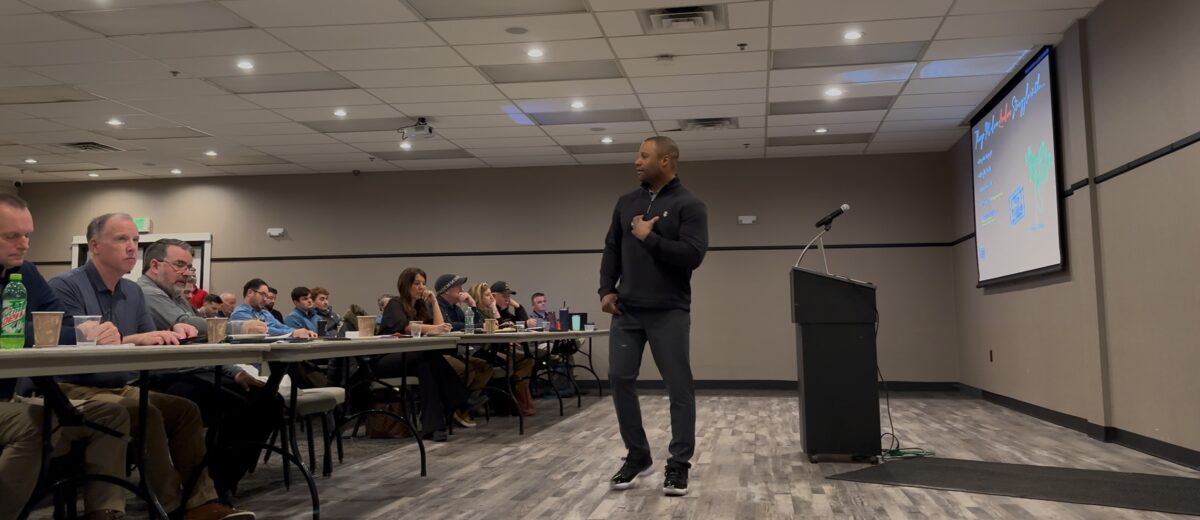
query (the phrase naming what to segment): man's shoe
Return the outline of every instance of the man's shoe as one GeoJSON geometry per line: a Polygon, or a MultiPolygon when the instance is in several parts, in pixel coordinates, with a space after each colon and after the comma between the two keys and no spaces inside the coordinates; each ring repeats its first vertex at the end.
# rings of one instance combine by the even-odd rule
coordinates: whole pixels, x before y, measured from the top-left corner
{"type": "Polygon", "coordinates": [[[688,474],[689,466],[681,464],[668,463],[665,472],[663,491],[666,496],[685,496],[688,492],[688,474]]]}
{"type": "Polygon", "coordinates": [[[477,425],[467,412],[460,410],[453,412],[453,418],[456,424],[465,428],[475,428],[477,425]]]}
{"type": "Polygon", "coordinates": [[[93,511],[86,514],[86,520],[126,520],[126,515],[124,511],[108,510],[102,510],[98,511],[93,511]]]}
{"type": "Polygon", "coordinates": [[[251,512],[238,510],[216,501],[212,501],[187,511],[184,516],[184,520],[254,520],[257,516],[251,512]]]}
{"type": "Polygon", "coordinates": [[[442,429],[443,430],[436,430],[432,432],[421,435],[423,440],[431,440],[435,442],[447,442],[449,437],[446,430],[442,429]]]}
{"type": "Polygon", "coordinates": [[[634,484],[637,478],[641,476],[647,476],[653,473],[652,461],[648,460],[644,462],[638,461],[634,461],[625,457],[625,461],[619,471],[611,477],[610,482],[611,489],[618,490],[623,490],[631,488],[634,484]]]}

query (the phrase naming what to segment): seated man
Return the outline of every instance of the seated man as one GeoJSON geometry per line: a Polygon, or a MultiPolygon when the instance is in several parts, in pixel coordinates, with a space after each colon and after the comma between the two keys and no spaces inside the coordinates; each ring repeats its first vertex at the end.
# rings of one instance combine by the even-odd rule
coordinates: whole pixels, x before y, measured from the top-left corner
{"type": "Polygon", "coordinates": [[[382,324],[383,318],[383,312],[393,295],[385,293],[378,298],[378,308],[379,312],[376,317],[376,321],[377,325],[382,324]]]}
{"type": "Polygon", "coordinates": [[[303,328],[296,328],[288,326],[276,319],[265,309],[265,300],[269,293],[267,284],[264,280],[256,278],[247,282],[243,288],[243,303],[237,306],[229,316],[230,320],[256,320],[264,322],[267,327],[267,334],[271,336],[290,336],[300,338],[316,338],[316,333],[303,328]]]}
{"type": "Polygon", "coordinates": [[[531,301],[532,304],[530,318],[540,322],[546,322],[548,330],[558,330],[558,318],[555,312],[548,310],[548,297],[543,293],[539,292],[533,294],[531,301]]]}
{"type": "Polygon", "coordinates": [[[227,317],[221,315],[221,309],[223,305],[223,301],[220,295],[210,293],[205,296],[203,304],[199,311],[202,316],[206,318],[227,317]]]}
{"type": "Polygon", "coordinates": [[[319,333],[329,334],[330,331],[336,331],[339,327],[343,318],[333,311],[329,290],[319,286],[312,289],[311,295],[315,310],[317,314],[316,321],[327,321],[324,331],[316,331],[319,333]]]}
{"type": "MultiPolygon", "coordinates": [[[[13,380],[0,380],[0,424],[0,519],[16,518],[29,499],[37,483],[41,465],[43,412],[42,406],[28,403],[5,402],[11,393],[13,380]]],[[[25,201],[16,196],[0,193],[0,286],[6,286],[13,274],[20,274],[27,293],[26,308],[27,312],[60,312],[64,310],[56,295],[33,263],[24,261],[34,227],[32,216],[25,201]]],[[[51,440],[55,456],[65,454],[73,441],[87,441],[88,445],[84,456],[85,472],[124,478],[126,445],[124,440],[87,427],[57,428],[51,440]]],[[[88,520],[124,520],[125,499],[123,490],[114,485],[92,481],[84,486],[85,509],[88,520]]],[[[88,402],[77,406],[84,419],[121,433],[129,432],[129,416],[122,406],[102,402],[88,402]]],[[[31,347],[33,342],[32,319],[26,319],[25,348],[31,347]]],[[[73,324],[60,333],[60,344],[73,343],[73,324]]],[[[65,315],[65,321],[71,321],[71,315],[65,315]]]]}
{"type": "Polygon", "coordinates": [[[504,281],[497,281],[490,286],[499,312],[499,322],[523,323],[527,328],[532,328],[537,326],[537,320],[530,318],[524,308],[513,297],[517,293],[504,281]]]}
{"type": "MultiPolygon", "coordinates": [[[[450,323],[454,331],[464,331],[466,312],[471,312],[476,326],[481,326],[482,318],[475,306],[475,301],[467,291],[463,290],[462,286],[467,281],[466,277],[453,274],[443,274],[435,281],[434,289],[437,294],[437,300],[445,322],[450,323]]],[[[469,384],[467,388],[471,395],[468,405],[474,407],[483,402],[482,392],[492,378],[492,369],[487,360],[482,358],[495,358],[482,351],[470,358],[471,366],[469,384]]],[[[446,360],[454,369],[460,379],[467,380],[463,360],[453,356],[446,356],[446,360]]]]}
{"type": "MultiPolygon", "coordinates": [[[[136,429],[139,421],[145,421],[146,478],[166,510],[185,509],[184,520],[213,519],[251,519],[255,514],[236,510],[218,502],[214,486],[206,470],[201,470],[190,496],[182,496],[182,485],[196,473],[204,459],[206,449],[200,412],[195,404],[186,399],[155,392],[150,394],[148,416],[138,417],[139,388],[128,385],[137,375],[132,372],[117,372],[63,377],[60,384],[67,397],[74,400],[95,400],[118,403],[128,411],[136,429]]],[[[128,214],[106,214],[92,220],[88,225],[86,235],[91,258],[85,265],[57,276],[49,282],[69,315],[102,315],[101,324],[84,332],[100,344],[131,343],[137,345],[178,344],[180,340],[198,334],[196,328],[186,323],[175,323],[169,331],[157,331],[141,290],[136,283],[123,278],[137,262],[138,230],[128,214]]]]}
{"type": "MultiPolygon", "coordinates": [[[[0,498],[0,519],[16,518],[31,496],[37,484],[41,465],[43,436],[42,431],[43,413],[51,413],[40,405],[21,402],[0,402],[0,498]]],[[[89,474],[99,474],[120,479],[125,478],[125,457],[127,445],[124,439],[99,431],[87,426],[58,427],[55,419],[55,431],[52,437],[53,456],[65,456],[74,441],[87,441],[87,447],[84,456],[84,471],[89,474]]],[[[107,483],[89,480],[84,487],[84,501],[87,520],[125,520],[125,498],[123,488],[107,483]]],[[[123,434],[129,434],[129,415],[123,407],[117,404],[98,401],[88,401],[75,406],[86,420],[123,434]]]]}
{"type": "MultiPolygon", "coordinates": [[[[211,368],[190,369],[172,373],[168,371],[156,373],[155,389],[190,400],[199,405],[206,424],[210,424],[219,412],[224,418],[216,444],[217,449],[230,456],[220,458],[212,467],[213,480],[219,489],[233,491],[240,480],[253,465],[260,449],[245,447],[246,443],[263,444],[282,420],[283,401],[280,396],[257,391],[266,384],[237,366],[224,366],[224,374],[228,378],[223,386],[227,391],[214,392],[211,368]],[[214,395],[220,395],[220,402],[214,402],[214,395]]],[[[147,307],[158,330],[168,330],[177,323],[186,323],[195,327],[201,335],[207,336],[207,323],[181,296],[181,286],[192,266],[192,248],[188,243],[173,239],[161,239],[146,248],[143,258],[143,273],[138,283],[146,298],[147,307]]],[[[248,325],[248,333],[266,333],[266,324],[256,321],[248,325]]]]}
{"type": "Polygon", "coordinates": [[[291,292],[291,296],[294,308],[284,321],[285,325],[297,329],[306,329],[317,333],[317,314],[314,307],[310,289],[306,287],[300,286],[294,288],[291,292]]]}
{"type": "Polygon", "coordinates": [[[219,308],[218,317],[230,318],[234,310],[237,306],[236,296],[230,292],[225,292],[220,294],[221,304],[219,308]]]}
{"type": "Polygon", "coordinates": [[[268,287],[268,296],[265,303],[265,306],[268,310],[276,319],[283,322],[284,318],[281,312],[275,309],[275,306],[279,290],[273,287],[268,287]]]}

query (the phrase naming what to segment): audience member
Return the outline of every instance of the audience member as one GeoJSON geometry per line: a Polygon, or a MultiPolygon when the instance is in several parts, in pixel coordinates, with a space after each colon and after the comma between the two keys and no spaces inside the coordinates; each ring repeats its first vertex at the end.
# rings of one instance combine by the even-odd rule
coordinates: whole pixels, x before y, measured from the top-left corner
{"type": "Polygon", "coordinates": [[[383,311],[388,303],[394,296],[390,294],[385,293],[378,298],[378,313],[376,319],[377,324],[381,324],[383,317],[383,311]]]}
{"type": "Polygon", "coordinates": [[[291,292],[291,296],[294,308],[284,321],[286,325],[294,329],[306,329],[313,332],[317,332],[316,312],[314,307],[310,289],[302,286],[297,286],[291,292]]]}
{"type": "MultiPolygon", "coordinates": [[[[434,288],[438,294],[437,301],[444,320],[452,326],[453,330],[463,331],[464,327],[466,312],[471,312],[475,323],[481,323],[481,318],[474,306],[475,302],[468,293],[462,289],[462,285],[467,281],[466,277],[450,274],[439,276],[434,288]]],[[[492,375],[492,368],[486,360],[479,357],[470,357],[470,377],[466,377],[464,361],[455,356],[447,356],[447,361],[454,369],[459,378],[465,382],[473,402],[481,402],[482,390],[487,387],[492,375]]]]}
{"type": "Polygon", "coordinates": [[[333,310],[328,289],[319,286],[312,289],[312,299],[317,315],[317,321],[323,320],[328,322],[323,330],[316,331],[320,334],[328,334],[337,330],[341,323],[342,318],[333,310]]]}
{"type": "Polygon", "coordinates": [[[265,306],[270,314],[275,317],[279,321],[284,321],[284,317],[279,311],[275,309],[275,305],[279,290],[273,287],[268,287],[268,295],[266,299],[265,306]]]}
{"type": "Polygon", "coordinates": [[[273,317],[264,307],[266,298],[269,293],[267,283],[261,279],[255,278],[247,282],[243,288],[243,303],[238,305],[229,316],[230,320],[256,320],[264,322],[267,327],[267,334],[271,336],[290,336],[300,338],[313,338],[317,335],[309,330],[302,328],[294,328],[286,325],[273,317]]]}
{"type": "MultiPolygon", "coordinates": [[[[181,485],[200,468],[205,456],[205,445],[201,415],[196,405],[189,400],[156,392],[150,392],[148,416],[138,416],[138,397],[141,390],[127,384],[137,376],[132,371],[63,377],[61,387],[69,399],[114,402],[126,408],[136,428],[140,421],[145,420],[146,479],[166,510],[186,507],[185,520],[214,519],[246,519],[254,517],[253,513],[238,511],[218,502],[214,485],[206,469],[201,471],[190,496],[183,498],[181,485]]],[[[196,335],[196,328],[185,323],[175,323],[170,331],[156,331],[139,285],[123,278],[137,262],[138,231],[129,215],[109,213],[93,219],[88,225],[86,235],[91,258],[85,265],[55,277],[49,282],[70,315],[101,315],[101,324],[84,332],[100,344],[131,343],[138,345],[178,344],[179,340],[196,335]]]]}
{"type": "Polygon", "coordinates": [[[517,294],[506,281],[498,281],[490,285],[491,291],[495,299],[499,313],[499,319],[503,322],[522,323],[528,328],[536,327],[537,321],[529,317],[526,311],[513,296],[517,294]]]}
{"type": "Polygon", "coordinates": [[[548,310],[548,297],[543,293],[539,292],[533,294],[531,301],[532,304],[530,317],[540,322],[545,322],[548,330],[558,330],[558,318],[555,312],[548,310]]]}
{"type": "Polygon", "coordinates": [[[230,318],[237,305],[237,298],[233,293],[229,292],[220,293],[221,305],[219,309],[218,317],[230,318]]]}
{"type": "Polygon", "coordinates": [[[199,310],[203,317],[208,318],[222,317],[221,308],[223,305],[223,301],[220,295],[209,293],[211,294],[206,295],[202,306],[199,310]]]}
{"type": "Polygon", "coordinates": [[[193,274],[189,275],[185,281],[185,285],[184,296],[186,301],[195,308],[201,307],[205,298],[209,293],[205,290],[199,287],[197,279],[195,275],[195,269],[192,270],[193,274]]]}
{"type": "MultiPolygon", "coordinates": [[[[529,416],[535,414],[535,407],[529,387],[534,361],[520,352],[515,352],[515,360],[510,360],[506,352],[497,352],[495,355],[498,361],[507,365],[509,374],[514,375],[514,395],[519,405],[519,411],[522,415],[529,416]]],[[[489,285],[485,283],[480,283],[472,287],[470,291],[472,298],[479,303],[479,310],[484,318],[497,319],[504,326],[511,325],[510,318],[502,318],[497,306],[497,301],[489,285]]]]}

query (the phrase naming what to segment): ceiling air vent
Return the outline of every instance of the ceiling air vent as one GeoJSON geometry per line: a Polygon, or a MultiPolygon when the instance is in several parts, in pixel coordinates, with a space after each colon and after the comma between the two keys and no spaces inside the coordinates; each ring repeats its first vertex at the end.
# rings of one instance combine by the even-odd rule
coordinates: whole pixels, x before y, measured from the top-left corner
{"type": "Polygon", "coordinates": [[[672,33],[722,30],[726,28],[726,18],[724,5],[680,7],[647,10],[639,12],[643,27],[647,33],[672,33]]]}
{"type": "Polygon", "coordinates": [[[78,152],[120,152],[124,150],[111,146],[96,142],[75,142],[73,143],[64,143],[56,145],[55,146],[78,152]]]}
{"type": "Polygon", "coordinates": [[[738,129],[737,120],[733,118],[703,118],[699,119],[679,120],[680,131],[698,131],[738,129]]]}

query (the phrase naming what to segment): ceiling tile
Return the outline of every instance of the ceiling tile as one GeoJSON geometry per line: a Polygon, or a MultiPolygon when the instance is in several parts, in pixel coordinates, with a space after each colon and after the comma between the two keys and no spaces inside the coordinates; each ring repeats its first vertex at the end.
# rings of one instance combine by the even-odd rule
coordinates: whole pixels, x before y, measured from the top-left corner
{"type": "Polygon", "coordinates": [[[9,87],[0,88],[0,104],[43,103],[95,100],[95,96],[71,86],[65,85],[50,85],[44,86],[9,87]]]}
{"type": "MultiPolygon", "coordinates": [[[[840,23],[820,25],[806,25],[786,27],[773,27],[771,34],[771,48],[776,50],[794,48],[843,46],[922,41],[929,41],[942,22],[942,18],[916,18],[850,23],[840,23]],[[850,30],[856,30],[862,33],[863,37],[855,43],[847,43],[843,35],[850,30]]],[[[795,2],[784,2],[790,4],[795,2]]]]}
{"type": "Polygon", "coordinates": [[[458,149],[438,149],[422,150],[415,146],[409,150],[400,150],[389,152],[383,152],[372,154],[378,157],[392,162],[395,164],[408,164],[408,161],[413,160],[452,159],[459,159],[473,157],[470,153],[464,150],[458,149]]]}
{"type": "MultiPolygon", "coordinates": [[[[638,133],[618,133],[592,132],[586,135],[566,135],[554,137],[554,141],[563,146],[602,145],[601,138],[608,137],[613,140],[611,144],[636,144],[640,143],[645,139],[656,134],[652,131],[638,133]]],[[[627,153],[627,157],[632,156],[627,153]]]]}
{"type": "Polygon", "coordinates": [[[770,115],[803,114],[837,112],[864,111],[887,109],[894,98],[887,96],[878,97],[845,98],[835,99],[823,99],[770,103],[770,115]]]}
{"type": "Polygon", "coordinates": [[[293,120],[302,122],[332,120],[396,118],[405,115],[388,105],[377,104],[375,105],[363,105],[347,106],[274,109],[276,113],[293,120]],[[340,108],[346,111],[346,116],[338,116],[334,114],[335,108],[340,108]]]}
{"type": "Polygon", "coordinates": [[[357,24],[418,21],[418,17],[402,3],[394,0],[355,0],[351,2],[331,2],[327,0],[222,0],[222,4],[261,27],[285,27],[357,24]]]}
{"type": "Polygon", "coordinates": [[[644,118],[641,109],[616,109],[612,110],[594,110],[559,112],[545,112],[529,114],[529,118],[541,125],[551,125],[597,123],[632,121],[644,118]]]}
{"type": "Polygon", "coordinates": [[[764,115],[766,108],[764,103],[754,103],[750,104],[717,105],[705,106],[672,107],[660,108],[646,108],[647,115],[654,120],[669,119],[685,119],[754,116],[764,115]]]}
{"type": "Polygon", "coordinates": [[[290,92],[355,88],[354,84],[341,75],[333,72],[307,72],[301,73],[252,75],[211,78],[210,81],[231,92],[241,94],[277,92],[290,92]]]}
{"type": "Polygon", "coordinates": [[[767,27],[770,22],[770,10],[771,2],[765,1],[744,2],[729,4],[727,7],[727,12],[728,24],[730,29],[738,29],[760,27],[767,27]]]}
{"type": "Polygon", "coordinates": [[[938,32],[935,39],[979,38],[1029,34],[1061,33],[1077,20],[1087,15],[1090,9],[1067,9],[1069,10],[1028,11],[958,16],[948,16],[938,32]]]}
{"type": "Polygon", "coordinates": [[[448,139],[496,138],[521,137],[538,137],[546,135],[541,128],[534,126],[518,126],[514,127],[476,128],[455,128],[437,129],[437,133],[448,139]]]}
{"type": "MultiPolygon", "coordinates": [[[[859,65],[832,67],[818,67],[798,69],[772,70],[770,74],[770,87],[776,87],[803,85],[852,85],[856,83],[862,83],[892,81],[903,81],[909,79],[917,63],[892,63],[894,64],[859,65]]],[[[847,86],[846,91],[853,90],[847,86]]]]}
{"type": "Polygon", "coordinates": [[[791,126],[837,124],[855,123],[880,122],[886,114],[887,110],[866,110],[868,111],[844,112],[838,112],[807,114],[774,115],[768,116],[768,126],[772,127],[781,126],[791,126]]]}
{"type": "Polygon", "coordinates": [[[542,146],[538,147],[508,147],[469,149],[471,153],[480,158],[511,157],[533,156],[540,155],[566,155],[566,151],[562,148],[558,146],[542,146]]]}
{"type": "Polygon", "coordinates": [[[453,2],[447,2],[443,0],[409,0],[409,4],[427,20],[490,17],[583,12],[587,10],[582,0],[529,0],[498,2],[491,0],[457,0],[453,2]]]}
{"type": "Polygon", "coordinates": [[[619,58],[637,58],[652,57],[666,54],[675,55],[716,54],[723,53],[766,50],[768,45],[768,29],[751,29],[625,37],[613,38],[609,39],[613,50],[619,58]],[[747,43],[746,49],[739,49],[738,44],[747,43]]]}
{"type": "Polygon", "coordinates": [[[560,97],[581,97],[603,95],[632,94],[632,90],[629,85],[629,81],[624,79],[597,79],[565,82],[549,82],[511,83],[496,86],[511,99],[549,98],[560,97]]]}
{"type": "Polygon", "coordinates": [[[336,143],[336,139],[324,134],[313,133],[309,134],[243,136],[233,137],[229,139],[245,146],[255,147],[260,146],[295,145],[306,145],[336,143]]]}
{"type": "Polygon", "coordinates": [[[406,151],[400,147],[401,141],[398,134],[393,134],[392,139],[380,142],[362,143],[353,144],[355,148],[372,154],[396,152],[408,153],[410,151],[447,150],[456,150],[461,147],[452,142],[441,138],[429,139],[425,138],[419,139],[412,139],[406,140],[414,146],[406,151]]]}
{"type": "Polygon", "coordinates": [[[389,129],[387,130],[348,132],[339,132],[326,134],[322,134],[339,141],[352,144],[381,142],[388,141],[395,143],[400,140],[400,136],[396,129],[389,129]]]}
{"type": "Polygon", "coordinates": [[[180,4],[137,7],[138,8],[63,12],[60,16],[76,24],[108,36],[114,36],[230,29],[251,27],[251,24],[219,4],[210,2],[195,2],[180,4]]]}
{"type": "Polygon", "coordinates": [[[870,154],[893,153],[917,153],[940,152],[947,150],[954,144],[952,143],[948,144],[935,142],[930,143],[926,142],[877,142],[870,145],[865,153],[870,154]]]}
{"type": "Polygon", "coordinates": [[[0,87],[21,87],[51,85],[58,85],[58,81],[21,69],[16,68],[0,67],[0,87]]]}
{"type": "Polygon", "coordinates": [[[487,101],[451,102],[398,104],[394,106],[402,112],[416,116],[468,115],[506,114],[523,117],[518,109],[511,103],[505,100],[487,101]]]}
{"type": "Polygon", "coordinates": [[[360,154],[359,150],[347,144],[334,142],[336,143],[291,145],[273,145],[255,146],[257,150],[270,155],[281,156],[311,154],[360,154]]]}
{"type": "Polygon", "coordinates": [[[222,31],[194,32],[156,35],[115,37],[113,41],[145,55],[155,58],[173,58],[184,57],[249,55],[265,53],[286,52],[293,50],[264,31],[257,29],[236,29],[222,31]]]}
{"type": "Polygon", "coordinates": [[[82,28],[49,14],[30,14],[0,17],[0,44],[100,38],[99,34],[82,28]]]}
{"type": "Polygon", "coordinates": [[[635,158],[640,148],[640,140],[634,142],[614,143],[605,144],[601,143],[591,143],[587,144],[562,146],[569,153],[575,155],[580,155],[621,152],[625,153],[628,161],[631,158],[635,158]]]}
{"type": "Polygon", "coordinates": [[[459,146],[469,149],[505,148],[538,147],[556,146],[557,143],[552,139],[548,137],[543,136],[541,137],[492,138],[460,139],[455,139],[453,142],[459,146]]]}
{"type": "Polygon", "coordinates": [[[984,38],[974,38],[947,40],[935,40],[931,42],[923,57],[926,61],[936,60],[1007,55],[1025,53],[1044,45],[1056,44],[1061,38],[1061,34],[1035,34],[1026,35],[984,38]]]}
{"type": "Polygon", "coordinates": [[[142,56],[107,39],[93,39],[4,45],[0,45],[0,63],[15,66],[53,65],[137,60],[142,56]]]}
{"type": "Polygon", "coordinates": [[[823,156],[828,155],[861,154],[867,147],[867,143],[852,143],[848,144],[829,144],[807,145],[790,146],[768,147],[766,151],[767,157],[823,156]]]}
{"type": "Polygon", "coordinates": [[[123,115],[135,111],[121,104],[105,100],[91,101],[10,105],[8,108],[36,117],[53,118],[87,117],[104,120],[116,115],[123,115]]]}
{"type": "Polygon", "coordinates": [[[303,125],[313,130],[325,133],[352,132],[394,131],[413,124],[413,120],[404,116],[398,118],[364,119],[344,119],[321,121],[314,121],[304,122],[303,125]]]}
{"type": "Polygon", "coordinates": [[[948,119],[955,118],[964,119],[971,115],[974,110],[974,106],[955,106],[949,107],[908,108],[902,109],[891,109],[885,119],[887,121],[921,120],[932,119],[948,119]]]}
{"type": "Polygon", "coordinates": [[[1005,75],[992,75],[988,76],[974,76],[947,78],[923,79],[911,79],[901,93],[905,95],[916,94],[985,91],[990,91],[1004,79],[1005,75]]]}
{"type": "Polygon", "coordinates": [[[160,80],[143,81],[132,83],[127,82],[111,83],[88,83],[79,86],[83,89],[98,96],[116,100],[143,99],[180,98],[194,99],[200,97],[225,95],[225,91],[203,81],[195,79],[164,79],[160,80]]]}
{"type": "Polygon", "coordinates": [[[876,143],[883,142],[909,142],[914,141],[937,142],[943,142],[950,143],[956,141],[964,135],[968,129],[964,127],[943,130],[914,131],[908,132],[881,132],[876,135],[872,142],[876,143]]]}
{"type": "Polygon", "coordinates": [[[377,172],[395,171],[401,169],[391,163],[380,160],[373,161],[367,160],[355,160],[357,161],[339,162],[325,162],[305,164],[300,163],[313,170],[321,173],[342,172],[377,172]]]}
{"type": "Polygon", "coordinates": [[[724,140],[685,141],[678,143],[682,153],[682,157],[690,157],[690,153],[699,152],[721,150],[740,150],[750,148],[761,148],[764,144],[765,140],[761,137],[752,138],[724,140]]]}
{"type": "Polygon", "coordinates": [[[532,122],[516,119],[509,115],[471,115],[467,116],[439,116],[430,120],[436,131],[449,128],[476,128],[495,127],[518,126],[531,126],[532,122]]]}
{"type": "Polygon", "coordinates": [[[853,133],[827,134],[817,134],[796,136],[778,137],[772,137],[767,140],[767,145],[772,147],[791,146],[806,146],[810,145],[868,143],[871,137],[872,133],[853,133]]]}
{"type": "Polygon", "coordinates": [[[577,154],[573,156],[579,163],[586,164],[609,164],[632,163],[634,159],[634,155],[627,152],[609,152],[607,153],[595,153],[577,154]]]}
{"type": "Polygon", "coordinates": [[[653,133],[654,129],[649,121],[634,121],[630,122],[612,122],[596,124],[595,123],[552,125],[545,125],[540,128],[552,136],[587,135],[601,135],[606,132],[617,134],[630,133],[653,133]]]}
{"type": "Polygon", "coordinates": [[[485,162],[494,167],[544,166],[557,165],[573,165],[578,164],[571,155],[563,155],[561,156],[541,156],[519,157],[489,157],[484,159],[485,162]]]}
{"type": "Polygon", "coordinates": [[[205,96],[201,97],[123,100],[123,103],[148,112],[162,114],[233,110],[255,109],[260,107],[233,95],[221,95],[219,96],[205,96]]]}
{"type": "Polygon", "coordinates": [[[233,56],[216,56],[188,58],[165,59],[161,61],[173,70],[180,70],[183,74],[198,77],[215,77],[274,74],[326,71],[325,67],[301,53],[295,52],[286,53],[252,54],[233,56]],[[237,64],[245,59],[254,63],[254,70],[248,73],[238,68],[237,64]]]}
{"type": "Polygon", "coordinates": [[[926,79],[933,78],[1006,74],[1010,72],[1026,58],[1022,53],[1017,55],[971,58],[964,59],[942,60],[926,62],[920,64],[914,77],[926,79]]]}
{"type": "Polygon", "coordinates": [[[426,170],[449,169],[476,168],[485,168],[489,165],[474,157],[470,158],[450,159],[435,159],[396,161],[392,161],[392,164],[399,166],[407,170],[426,170]]]}
{"type": "Polygon", "coordinates": [[[536,16],[471,19],[463,20],[433,21],[427,22],[430,27],[452,45],[529,42],[593,38],[602,36],[599,26],[590,13],[536,16]],[[527,31],[516,35],[505,30],[512,27],[522,27],[527,31]]]}
{"type": "Polygon", "coordinates": [[[1011,11],[1024,11],[1081,8],[1093,8],[1099,4],[1101,0],[1008,0],[1004,2],[996,2],[988,0],[958,0],[950,12],[951,15],[968,14],[976,14],[1011,11]]]}
{"type": "Polygon", "coordinates": [[[824,134],[836,134],[871,133],[875,132],[879,125],[879,122],[867,122],[865,123],[829,124],[822,125],[818,124],[795,126],[771,127],[767,129],[767,133],[768,137],[802,136],[815,135],[823,135],[816,133],[817,129],[825,128],[824,134]]]}
{"type": "Polygon", "coordinates": [[[488,84],[488,80],[472,67],[449,67],[441,68],[353,71],[346,71],[342,75],[364,88],[430,86],[476,84],[488,84]]]}
{"type": "Polygon", "coordinates": [[[237,110],[233,111],[209,112],[198,112],[183,114],[172,114],[170,118],[187,125],[202,127],[207,125],[222,126],[241,124],[266,123],[274,123],[287,122],[287,119],[269,110],[237,110]]]}
{"type": "Polygon", "coordinates": [[[307,53],[312,58],[333,70],[368,70],[466,66],[469,65],[453,48],[445,46],[437,47],[417,47],[405,48],[315,51],[307,53]]]}
{"type": "MultiPolygon", "coordinates": [[[[696,5],[694,0],[589,0],[589,3],[594,11],[607,11],[641,9],[657,9],[662,8],[685,7],[696,5]]],[[[707,4],[724,4],[730,2],[739,0],[710,0],[707,4]]]]}
{"type": "Polygon", "coordinates": [[[970,92],[904,95],[900,96],[892,108],[916,108],[958,106],[976,106],[983,101],[989,92],[985,91],[970,92]]]}
{"type": "Polygon", "coordinates": [[[287,122],[283,123],[264,123],[221,125],[210,125],[204,130],[219,136],[243,136],[266,135],[285,135],[315,133],[312,129],[296,122],[287,122]]]}
{"type": "Polygon", "coordinates": [[[263,165],[239,165],[221,166],[220,170],[232,174],[248,175],[265,174],[296,174],[311,173],[311,169],[295,164],[265,164],[263,165]]]}
{"type": "Polygon", "coordinates": [[[889,120],[880,125],[879,132],[898,132],[932,130],[942,130],[958,128],[963,122],[963,118],[956,118],[952,119],[936,119],[914,120],[889,120]]]}
{"type": "Polygon", "coordinates": [[[791,68],[902,62],[913,62],[920,59],[928,43],[924,41],[866,45],[844,45],[829,47],[813,47],[772,51],[772,68],[777,69],[787,69],[791,68]]]}
{"type": "Polygon", "coordinates": [[[368,90],[374,96],[387,103],[411,103],[434,102],[497,100],[506,98],[495,86],[487,85],[440,86],[436,88],[416,87],[385,88],[368,90]]]}
{"type": "Polygon", "coordinates": [[[763,89],[746,89],[682,92],[656,93],[639,94],[638,96],[645,107],[661,107],[707,105],[734,104],[766,103],[767,89],[763,89]]]}
{"type": "Polygon", "coordinates": [[[26,5],[18,2],[4,2],[0,4],[0,16],[5,16],[17,14],[34,14],[39,13],[38,9],[26,5]]]}
{"type": "Polygon", "coordinates": [[[621,78],[622,74],[615,61],[611,60],[591,61],[538,63],[533,63],[510,65],[486,65],[478,68],[495,83],[515,83],[557,81],[573,81],[610,78],[621,78]]]}
{"type": "Polygon", "coordinates": [[[953,0],[906,0],[899,2],[884,0],[807,0],[803,1],[781,1],[775,2],[772,14],[772,24],[776,26],[787,25],[818,24],[836,22],[854,22],[864,20],[880,20],[925,17],[940,17],[945,15],[951,7],[953,0]]]}
{"type": "Polygon", "coordinates": [[[73,84],[99,82],[133,82],[151,80],[164,80],[171,79],[170,69],[158,62],[151,60],[139,60],[122,62],[41,66],[29,67],[30,70],[44,76],[67,83],[73,84]]]}
{"type": "Polygon", "coordinates": [[[618,11],[616,12],[600,12],[595,14],[605,34],[610,37],[639,35],[644,33],[635,11],[618,11]]]}
{"type": "Polygon", "coordinates": [[[270,34],[301,51],[316,50],[363,49],[428,46],[437,46],[446,44],[436,34],[423,23],[396,23],[392,24],[336,25],[312,27],[282,28],[269,29],[270,34]]]}
{"type": "Polygon", "coordinates": [[[706,130],[694,130],[688,131],[684,130],[665,132],[661,134],[671,137],[679,143],[687,143],[695,141],[730,140],[744,141],[747,139],[761,139],[764,134],[763,128],[736,128],[734,129],[706,130]]]}
{"type": "Polygon", "coordinates": [[[648,77],[633,78],[630,80],[635,90],[640,93],[651,93],[697,91],[754,88],[765,88],[767,85],[768,71],[757,71],[747,72],[716,74],[648,77]]]}
{"type": "Polygon", "coordinates": [[[622,59],[621,64],[629,77],[648,76],[664,76],[688,74],[702,74],[767,70],[769,53],[763,51],[759,52],[747,51],[739,53],[682,56],[678,56],[669,61],[661,61],[655,58],[622,59]]]}
{"type": "Polygon", "coordinates": [[[461,45],[454,48],[473,65],[493,65],[572,61],[583,61],[613,59],[614,57],[607,40],[602,38],[569,40],[526,43],[472,45],[461,45]],[[535,47],[543,52],[543,57],[531,58],[526,52],[535,47]]]}
{"type": "Polygon", "coordinates": [[[526,112],[569,112],[575,110],[637,109],[641,107],[637,97],[633,95],[616,95],[614,96],[597,96],[573,98],[547,98],[516,101],[517,107],[526,112]],[[574,109],[571,104],[577,101],[583,101],[586,107],[582,109],[574,109]]]}
{"type": "Polygon", "coordinates": [[[324,90],[297,92],[246,94],[240,97],[265,108],[273,108],[344,107],[358,105],[371,105],[376,104],[380,101],[362,89],[342,89],[338,90],[324,90]]]}
{"type": "MultiPolygon", "coordinates": [[[[825,92],[827,85],[806,85],[804,86],[776,87],[769,90],[769,97],[771,102],[813,100],[829,99],[825,92]]],[[[899,93],[905,82],[901,81],[891,81],[889,82],[867,83],[854,84],[844,88],[843,98],[894,96],[899,93]]]]}

